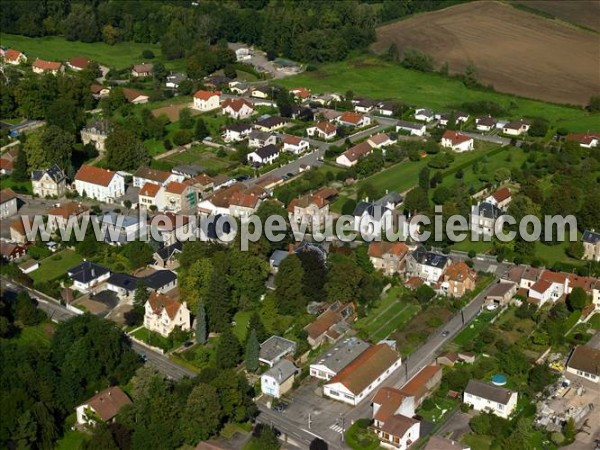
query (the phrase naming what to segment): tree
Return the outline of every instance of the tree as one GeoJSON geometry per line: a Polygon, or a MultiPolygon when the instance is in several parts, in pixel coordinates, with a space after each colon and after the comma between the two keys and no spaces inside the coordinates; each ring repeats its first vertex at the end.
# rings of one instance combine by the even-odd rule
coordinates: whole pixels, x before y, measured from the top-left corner
{"type": "Polygon", "coordinates": [[[549,122],[545,119],[539,117],[534,119],[528,131],[528,135],[535,137],[544,137],[548,133],[549,127],[549,122]]]}
{"type": "Polygon", "coordinates": [[[224,67],[223,72],[225,76],[231,79],[235,79],[237,76],[237,72],[234,65],[228,65],[224,67]]]}
{"type": "Polygon", "coordinates": [[[576,310],[581,310],[591,303],[591,299],[589,295],[585,291],[582,287],[575,287],[571,292],[568,297],[568,304],[571,309],[576,310]]]}
{"type": "Polygon", "coordinates": [[[420,285],[415,291],[415,296],[420,303],[424,304],[428,302],[434,297],[435,297],[435,291],[429,286],[425,284],[420,285]]]}
{"type": "Polygon", "coordinates": [[[600,95],[595,95],[591,97],[589,102],[586,108],[589,112],[596,112],[600,111],[600,95]]]}
{"type": "Polygon", "coordinates": [[[28,166],[27,153],[24,149],[19,150],[11,176],[13,180],[17,182],[21,182],[29,180],[28,166]]]}
{"type": "Polygon", "coordinates": [[[182,108],[179,112],[179,122],[180,128],[185,129],[191,129],[194,125],[192,114],[190,109],[186,107],[187,108],[182,108]]]}
{"type": "Polygon", "coordinates": [[[201,118],[197,118],[194,132],[194,136],[196,140],[202,140],[209,136],[209,133],[204,120],[201,118]]]}
{"type": "Polygon", "coordinates": [[[203,345],[207,343],[208,337],[208,326],[204,304],[201,300],[198,303],[198,311],[196,319],[196,342],[203,345]]]}
{"type": "Polygon", "coordinates": [[[250,372],[257,372],[259,365],[259,353],[260,349],[259,342],[257,338],[256,331],[252,329],[246,345],[245,360],[246,370],[250,372]]]}
{"type": "Polygon", "coordinates": [[[429,206],[429,201],[427,193],[423,188],[419,187],[415,187],[407,193],[404,204],[405,208],[412,214],[425,211],[429,206]]]}
{"type": "Polygon", "coordinates": [[[419,185],[422,189],[426,191],[429,189],[430,183],[430,169],[427,167],[425,167],[420,171],[419,176],[419,185]]]}
{"type": "Polygon", "coordinates": [[[181,129],[177,131],[176,131],[172,139],[173,143],[177,146],[182,146],[187,144],[191,142],[194,138],[194,134],[192,130],[186,129],[181,129]]]}
{"type": "Polygon", "coordinates": [[[563,433],[566,442],[572,442],[575,438],[577,431],[573,418],[569,418],[563,428],[563,433]]]}
{"type": "Polygon", "coordinates": [[[580,241],[573,241],[575,242],[570,242],[566,250],[567,255],[575,259],[582,259],[584,255],[584,247],[582,242],[580,241]]]}
{"type": "Polygon", "coordinates": [[[146,242],[140,241],[131,241],[121,247],[121,254],[128,260],[130,268],[135,269],[144,266],[152,262],[154,251],[151,245],[146,242]]]}
{"type": "Polygon", "coordinates": [[[433,194],[432,198],[435,204],[439,205],[443,205],[445,203],[453,197],[453,191],[448,187],[443,185],[436,188],[433,194]]]}
{"type": "Polygon", "coordinates": [[[105,142],[106,154],[106,162],[109,167],[114,170],[134,170],[141,166],[149,164],[151,160],[150,154],[142,142],[134,133],[134,132],[123,127],[116,127],[113,131],[107,138],[105,142]]]}
{"type": "Polygon", "coordinates": [[[478,71],[475,65],[471,63],[466,67],[463,79],[464,83],[466,87],[476,87],[479,85],[478,76],[478,71]]]}
{"type": "Polygon", "coordinates": [[[142,58],[147,59],[154,59],[155,57],[155,55],[153,51],[148,49],[144,49],[142,52],[142,58]]]}
{"type": "Polygon", "coordinates": [[[194,445],[199,441],[205,440],[214,435],[218,432],[220,426],[222,415],[222,410],[220,404],[220,398],[216,388],[207,383],[199,383],[191,392],[188,397],[180,421],[180,428],[186,442],[194,445]]]}
{"type": "Polygon", "coordinates": [[[342,255],[331,255],[328,261],[328,269],[327,280],[324,287],[327,297],[328,302],[332,302],[338,300],[342,302],[347,302],[355,300],[359,291],[359,287],[364,275],[363,271],[358,267],[353,257],[342,255]]]}
{"type": "Polygon", "coordinates": [[[306,305],[306,298],[304,295],[304,288],[303,283],[304,271],[299,259],[296,255],[292,254],[282,261],[275,277],[275,295],[278,302],[278,307],[280,314],[296,314],[302,312],[306,305]]]}
{"type": "Polygon", "coordinates": [[[255,310],[250,317],[248,324],[247,334],[246,335],[246,340],[248,340],[250,335],[249,332],[254,331],[259,342],[264,342],[269,336],[258,312],[255,310]]]}
{"type": "Polygon", "coordinates": [[[209,327],[209,331],[222,332],[229,329],[231,320],[230,289],[223,269],[219,267],[215,267],[211,274],[207,290],[205,304],[209,327]]]}
{"type": "Polygon", "coordinates": [[[216,350],[216,364],[220,369],[224,369],[236,367],[240,361],[241,351],[241,347],[237,338],[233,333],[230,326],[220,335],[216,350]]]}

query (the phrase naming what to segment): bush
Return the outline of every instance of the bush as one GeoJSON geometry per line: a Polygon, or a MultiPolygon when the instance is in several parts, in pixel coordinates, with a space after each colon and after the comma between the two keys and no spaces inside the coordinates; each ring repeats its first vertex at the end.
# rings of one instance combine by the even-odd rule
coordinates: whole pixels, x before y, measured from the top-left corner
{"type": "Polygon", "coordinates": [[[422,404],[422,408],[427,411],[430,411],[435,408],[435,403],[430,399],[428,398],[424,400],[422,404]]]}
{"type": "Polygon", "coordinates": [[[154,59],[155,56],[153,51],[148,49],[146,49],[142,51],[142,58],[147,59],[154,59]]]}
{"type": "Polygon", "coordinates": [[[188,129],[181,129],[176,132],[173,137],[173,143],[177,146],[181,146],[187,144],[191,142],[193,138],[193,131],[188,129]]]}
{"type": "Polygon", "coordinates": [[[173,145],[170,139],[169,140],[168,138],[163,141],[163,145],[166,151],[173,149],[173,145]]]}

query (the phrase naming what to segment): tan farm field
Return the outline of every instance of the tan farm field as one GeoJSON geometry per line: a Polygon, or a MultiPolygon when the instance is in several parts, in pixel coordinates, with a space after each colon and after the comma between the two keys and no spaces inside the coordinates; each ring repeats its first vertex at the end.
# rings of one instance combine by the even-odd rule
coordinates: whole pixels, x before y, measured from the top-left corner
{"type": "Polygon", "coordinates": [[[519,0],[514,3],[525,5],[525,6],[552,15],[557,19],[595,30],[600,32],[600,2],[596,0],[519,0]]]}
{"type": "Polygon", "coordinates": [[[485,84],[491,84],[498,91],[551,102],[585,105],[592,95],[600,93],[600,37],[596,34],[520,10],[503,3],[491,1],[479,1],[460,5],[424,14],[377,28],[377,41],[372,48],[376,53],[385,53],[394,41],[400,51],[406,48],[416,48],[432,56],[438,67],[447,62],[451,73],[462,73],[471,62],[477,67],[479,80],[485,84]]]}

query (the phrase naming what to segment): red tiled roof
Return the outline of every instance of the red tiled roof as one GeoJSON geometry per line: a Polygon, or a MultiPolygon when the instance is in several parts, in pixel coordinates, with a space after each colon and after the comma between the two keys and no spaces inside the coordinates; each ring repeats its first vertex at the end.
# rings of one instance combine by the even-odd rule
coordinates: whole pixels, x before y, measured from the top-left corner
{"type": "Polygon", "coordinates": [[[495,200],[499,203],[511,197],[511,195],[510,190],[506,187],[502,187],[493,193],[492,196],[495,200]]]}
{"type": "Polygon", "coordinates": [[[467,278],[472,277],[474,278],[474,272],[468,267],[466,263],[461,261],[452,264],[448,267],[446,271],[445,276],[448,280],[460,282],[465,281],[467,278]]]}
{"type": "Polygon", "coordinates": [[[198,90],[194,95],[194,97],[203,100],[207,100],[214,96],[218,96],[221,94],[218,92],[209,91],[203,90],[198,90]]]}
{"type": "Polygon", "coordinates": [[[19,51],[11,48],[12,49],[9,49],[5,52],[4,57],[5,61],[17,61],[18,59],[22,54],[23,53],[19,51]]]}
{"type": "Polygon", "coordinates": [[[137,170],[133,176],[153,181],[160,183],[164,183],[171,175],[171,172],[151,168],[146,166],[137,169],[137,170]]]}
{"type": "Polygon", "coordinates": [[[200,174],[196,176],[187,180],[187,182],[193,185],[198,184],[202,186],[206,186],[212,184],[213,184],[213,179],[207,175],[205,174],[200,174]]]}
{"type": "Polygon", "coordinates": [[[13,161],[5,158],[1,158],[0,161],[0,170],[11,171],[13,170],[14,166],[14,165],[13,161]]]}
{"type": "Polygon", "coordinates": [[[350,148],[343,153],[350,162],[356,161],[372,152],[372,148],[369,143],[365,141],[350,148]]]}
{"type": "Polygon", "coordinates": [[[310,96],[310,92],[308,89],[300,87],[301,88],[294,88],[289,91],[294,94],[296,97],[303,98],[307,98],[310,96]]]}
{"type": "Polygon", "coordinates": [[[251,195],[245,192],[235,192],[231,197],[230,205],[234,205],[247,208],[255,208],[257,205],[260,199],[258,196],[251,195]]]}
{"type": "Polygon", "coordinates": [[[108,186],[112,180],[116,173],[107,169],[102,169],[91,165],[83,164],[75,176],[75,180],[86,182],[97,185],[108,186]]]}
{"type": "Polygon", "coordinates": [[[298,145],[302,142],[302,139],[298,137],[289,135],[288,135],[283,139],[283,143],[286,144],[297,146],[298,145]]]}
{"type": "Polygon", "coordinates": [[[166,187],[165,188],[166,192],[167,192],[180,195],[185,191],[185,189],[189,186],[185,184],[180,182],[173,181],[169,183],[168,183],[166,187]]]}
{"type": "Polygon", "coordinates": [[[382,258],[386,254],[390,254],[403,258],[407,254],[409,250],[407,246],[402,242],[394,242],[394,243],[382,241],[378,242],[374,242],[369,243],[368,255],[375,258],[382,258]]]}
{"type": "Polygon", "coordinates": [[[93,84],[90,86],[90,90],[92,94],[96,94],[100,93],[103,89],[111,89],[109,88],[99,84],[93,84]]]}
{"type": "Polygon", "coordinates": [[[145,183],[142,187],[139,192],[139,196],[143,196],[148,197],[155,198],[159,191],[161,187],[160,185],[153,183],[145,183]]]}
{"type": "Polygon", "coordinates": [[[450,130],[448,130],[443,133],[442,139],[446,139],[450,140],[452,145],[454,146],[472,140],[470,137],[458,132],[450,130]]]}
{"type": "Polygon", "coordinates": [[[167,312],[168,317],[172,320],[175,318],[179,309],[182,305],[179,301],[168,296],[164,294],[153,291],[148,300],[152,309],[155,314],[161,314],[163,309],[167,312]]]}
{"type": "Polygon", "coordinates": [[[388,135],[384,133],[382,133],[372,136],[367,140],[371,141],[374,145],[380,145],[389,141],[390,139],[388,135]]]}
{"type": "MultiPolygon", "coordinates": [[[[224,109],[228,107],[237,112],[241,110],[243,107],[245,105],[251,109],[254,110],[253,104],[243,98],[229,99],[229,98],[222,101],[222,108],[224,109]]],[[[208,92],[206,91],[198,91],[196,94],[199,92],[208,92]]],[[[197,98],[202,98],[201,96],[197,98]]],[[[203,99],[206,100],[207,98],[203,99]]],[[[213,94],[215,93],[210,93],[213,94]]]]}
{"type": "Polygon", "coordinates": [[[345,112],[340,116],[339,120],[343,122],[350,123],[357,125],[363,118],[364,117],[360,114],[352,112],[345,112]]]}
{"type": "Polygon", "coordinates": [[[570,141],[576,141],[584,145],[590,145],[594,139],[600,139],[600,133],[572,133],[567,136],[567,140],[570,141]]]}
{"type": "Polygon", "coordinates": [[[83,213],[89,209],[88,207],[80,203],[70,202],[61,206],[52,208],[48,212],[48,216],[59,216],[67,219],[72,216],[77,216],[83,213]]]}
{"type": "Polygon", "coordinates": [[[127,396],[118,386],[113,386],[97,394],[86,402],[84,403],[90,406],[103,421],[107,422],[114,418],[125,405],[131,404],[131,400],[127,396]]]}
{"type": "Polygon", "coordinates": [[[62,67],[62,63],[58,62],[41,60],[40,58],[36,59],[32,66],[36,68],[38,68],[44,71],[49,70],[51,71],[58,70],[62,67]]]}
{"type": "Polygon", "coordinates": [[[543,293],[545,292],[551,287],[552,283],[548,281],[544,280],[540,280],[533,284],[530,289],[539,293],[543,293]]]}
{"type": "Polygon", "coordinates": [[[153,69],[153,64],[143,63],[141,64],[136,64],[133,66],[133,70],[137,73],[151,73],[153,69]]]}
{"type": "MultiPolygon", "coordinates": [[[[392,436],[399,437],[403,437],[407,433],[410,428],[419,422],[415,419],[411,418],[401,415],[394,415],[384,422],[384,423],[381,427],[382,431],[392,436]]],[[[411,442],[409,441],[406,443],[410,446],[411,442]]]]}
{"type": "MultiPolygon", "coordinates": [[[[427,384],[443,369],[438,365],[431,365],[425,367],[406,384],[400,391],[403,394],[409,396],[414,396],[418,400],[428,393],[428,389],[427,384]]],[[[455,361],[459,359],[455,354],[456,358],[455,361]]]]}
{"type": "Polygon", "coordinates": [[[390,417],[394,415],[408,396],[403,394],[400,390],[392,387],[381,387],[378,391],[373,399],[373,404],[381,405],[373,418],[380,421],[385,422],[390,417]]]}
{"type": "Polygon", "coordinates": [[[124,95],[128,101],[128,102],[132,102],[138,98],[139,97],[148,97],[147,95],[142,92],[135,90],[127,88],[123,88],[122,90],[124,95]]]}
{"type": "Polygon", "coordinates": [[[545,270],[542,274],[541,279],[542,280],[552,283],[564,284],[566,282],[567,276],[566,274],[559,272],[554,272],[549,270],[545,270]]]}
{"type": "Polygon", "coordinates": [[[304,328],[310,338],[315,339],[319,338],[322,335],[334,325],[342,321],[343,319],[342,315],[338,312],[330,310],[327,310],[319,316],[314,321],[309,324],[304,328]]]}
{"type": "Polygon", "coordinates": [[[15,192],[10,188],[5,188],[0,191],[0,204],[2,204],[11,200],[14,198],[18,198],[15,192]]]}
{"type": "Polygon", "coordinates": [[[89,65],[91,61],[88,58],[84,57],[73,57],[75,58],[70,58],[68,61],[69,65],[82,69],[86,69],[89,65]]]}
{"type": "Polygon", "coordinates": [[[336,127],[332,124],[331,123],[326,121],[323,121],[316,124],[316,127],[322,131],[327,134],[330,134],[336,131],[336,127]]]}

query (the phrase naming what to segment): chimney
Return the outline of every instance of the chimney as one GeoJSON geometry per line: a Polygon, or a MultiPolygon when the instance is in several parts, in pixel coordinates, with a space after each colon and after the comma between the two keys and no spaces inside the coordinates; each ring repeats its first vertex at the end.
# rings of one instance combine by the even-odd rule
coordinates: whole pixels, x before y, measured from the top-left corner
{"type": "Polygon", "coordinates": [[[281,383],[283,375],[282,373],[282,370],[280,369],[278,369],[278,379],[281,383]]]}
{"type": "Polygon", "coordinates": [[[91,272],[92,277],[95,277],[96,273],[95,275],[95,268],[93,268],[92,267],[91,272]]]}

